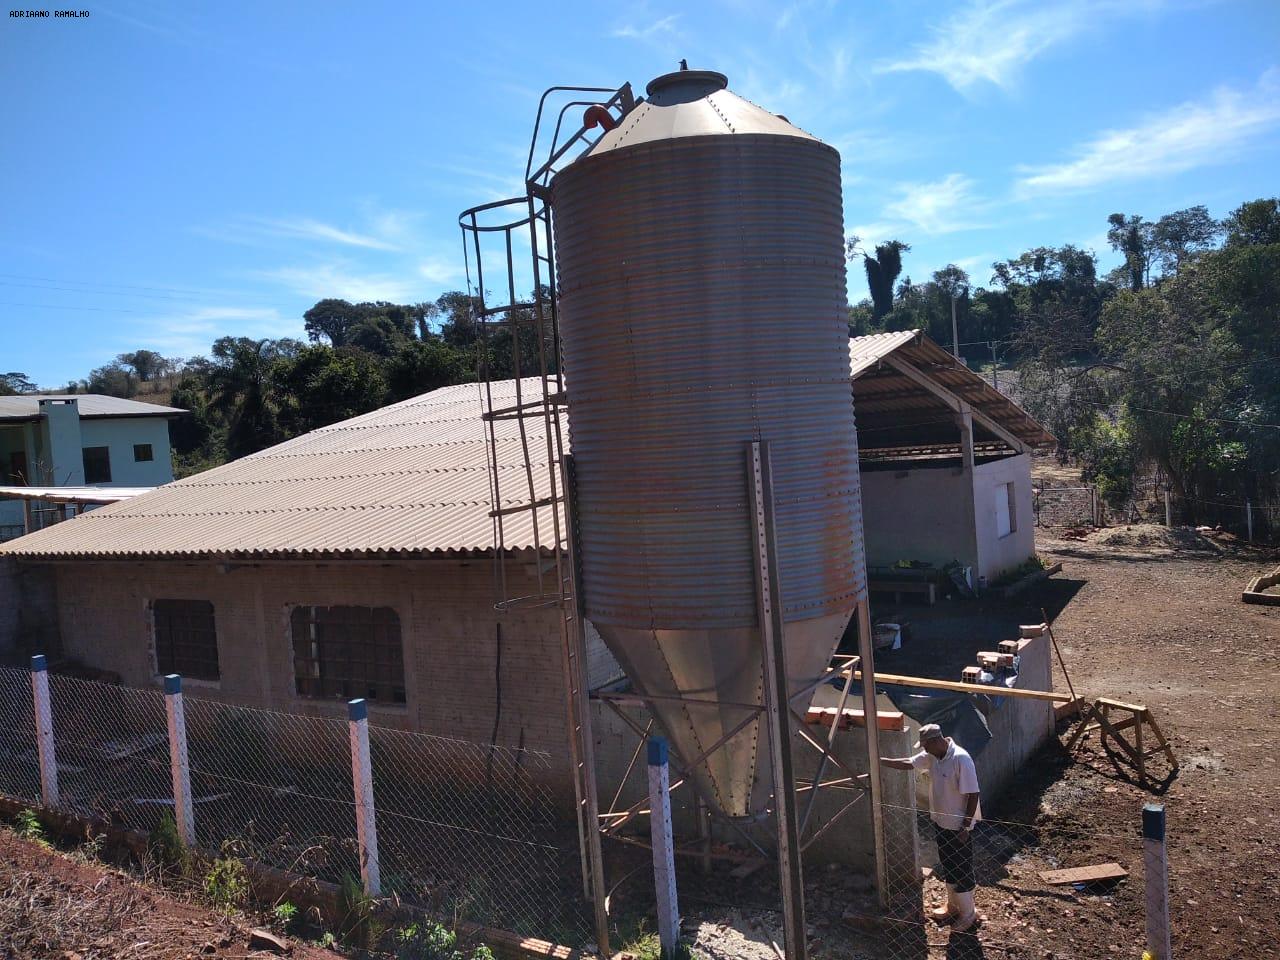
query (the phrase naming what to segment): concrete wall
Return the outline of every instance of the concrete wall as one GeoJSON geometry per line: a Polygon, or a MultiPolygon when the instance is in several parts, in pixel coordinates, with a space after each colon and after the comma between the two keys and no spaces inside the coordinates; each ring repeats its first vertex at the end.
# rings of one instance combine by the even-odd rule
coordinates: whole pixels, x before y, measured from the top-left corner
{"type": "MultiPolygon", "coordinates": [[[[1052,702],[1023,698],[1006,697],[985,716],[993,739],[974,758],[984,804],[1002,796],[1012,776],[1056,732],[1052,702]]],[[[1047,636],[1026,641],[1022,647],[1016,686],[1023,689],[1053,691],[1051,647],[1047,636]]],[[[928,778],[918,778],[916,800],[922,809],[929,808],[928,778]]],[[[913,745],[918,737],[919,723],[907,718],[913,745]]],[[[998,687],[992,687],[993,696],[998,696],[998,687]]]]}
{"type": "MultiPolygon", "coordinates": [[[[1007,697],[986,716],[992,739],[974,761],[984,797],[993,799],[1002,795],[1012,776],[1055,732],[1053,703],[1025,698],[1007,697]]],[[[1052,652],[1047,635],[1026,642],[1021,651],[1017,684],[1019,688],[1047,691],[1053,690],[1052,652]]]]}
{"type": "MultiPolygon", "coordinates": [[[[215,685],[188,680],[190,694],[243,705],[330,717],[346,717],[342,702],[299,697],[295,689],[289,615],[295,604],[390,606],[399,614],[405,661],[407,704],[371,704],[370,713],[376,723],[478,742],[490,741],[497,707],[497,625],[490,564],[440,561],[416,564],[277,564],[221,566],[209,563],[75,563],[56,566],[60,620],[65,656],[120,674],[125,683],[137,686],[158,685],[149,602],[161,598],[210,600],[214,604],[221,678],[215,685]]],[[[559,632],[553,611],[503,614],[498,744],[545,750],[562,759],[567,754],[559,632]]]]}
{"type": "Polygon", "coordinates": [[[904,470],[865,470],[861,473],[864,531],[868,566],[889,565],[901,559],[924,560],[939,566],[955,561],[967,566],[977,566],[977,549],[962,505],[968,502],[967,482],[960,467],[936,467],[904,470]]]}
{"type": "Polygon", "coordinates": [[[170,451],[168,423],[166,419],[158,417],[123,418],[85,419],[81,421],[80,430],[83,447],[108,446],[111,465],[111,486],[155,486],[173,481],[172,459],[170,451]],[[152,446],[153,459],[149,461],[134,461],[134,444],[148,444],[152,446]]]}
{"type": "Polygon", "coordinates": [[[978,544],[978,575],[993,581],[1004,572],[1015,568],[1032,557],[1035,552],[1033,504],[1030,471],[1030,458],[1025,454],[977,465],[974,472],[975,520],[978,544]],[[997,536],[996,497],[1005,495],[1002,489],[1008,482],[1014,485],[1014,531],[1003,537],[997,536]]]}

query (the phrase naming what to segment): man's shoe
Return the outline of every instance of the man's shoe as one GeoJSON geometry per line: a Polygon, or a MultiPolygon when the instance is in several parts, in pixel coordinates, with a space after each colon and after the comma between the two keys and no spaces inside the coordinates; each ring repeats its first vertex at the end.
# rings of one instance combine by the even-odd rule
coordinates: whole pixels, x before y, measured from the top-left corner
{"type": "Polygon", "coordinates": [[[956,894],[957,917],[952,925],[952,931],[963,933],[975,927],[980,921],[974,902],[974,895],[973,891],[956,894]]]}
{"type": "Polygon", "coordinates": [[[955,889],[952,884],[946,884],[947,901],[945,906],[936,908],[929,911],[929,918],[939,925],[946,925],[955,920],[959,913],[955,889]]]}

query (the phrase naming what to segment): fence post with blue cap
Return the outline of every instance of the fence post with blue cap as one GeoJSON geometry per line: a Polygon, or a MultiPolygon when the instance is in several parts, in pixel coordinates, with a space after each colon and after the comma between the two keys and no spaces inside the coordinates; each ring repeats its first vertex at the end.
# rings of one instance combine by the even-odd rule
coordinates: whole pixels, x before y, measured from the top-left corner
{"type": "Polygon", "coordinates": [[[163,679],[169,745],[175,821],[179,835],[188,848],[195,845],[195,830],[182,687],[180,674],[169,674],[163,679]]]}
{"type": "Polygon", "coordinates": [[[1142,810],[1146,893],[1146,928],[1147,950],[1154,960],[1171,960],[1171,935],[1169,919],[1167,859],[1165,835],[1166,827],[1165,808],[1163,804],[1149,803],[1142,810]]]}
{"type": "Polygon", "coordinates": [[[376,818],[372,776],[367,703],[363,698],[349,701],[349,728],[361,878],[365,892],[371,896],[380,896],[380,874],[377,845],[376,818]]]}
{"type": "Polygon", "coordinates": [[[668,743],[663,737],[651,737],[648,742],[648,777],[651,836],[657,903],[658,931],[663,958],[674,958],[678,942],[679,924],[670,802],[668,743]]]}
{"type": "Polygon", "coordinates": [[[31,673],[34,709],[34,717],[38,751],[42,804],[48,808],[56,808],[59,804],[59,794],[55,747],[46,656],[41,654],[31,657],[31,673]]]}

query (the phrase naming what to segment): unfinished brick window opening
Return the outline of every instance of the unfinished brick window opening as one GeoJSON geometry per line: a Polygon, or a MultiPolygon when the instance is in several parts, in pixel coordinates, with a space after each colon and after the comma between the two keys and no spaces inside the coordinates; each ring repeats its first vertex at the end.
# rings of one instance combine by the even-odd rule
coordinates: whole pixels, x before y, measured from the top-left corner
{"type": "Polygon", "coordinates": [[[109,448],[105,446],[83,447],[83,468],[85,483],[90,484],[110,483],[112,478],[109,448]]]}
{"type": "Polygon", "coordinates": [[[152,604],[154,627],[156,662],[159,675],[166,675],[175,673],[187,678],[216,682],[220,677],[214,608],[211,602],[203,600],[157,599],[152,604]]]}
{"type": "Polygon", "coordinates": [[[298,606],[290,613],[297,694],[305,697],[350,699],[361,698],[384,703],[406,703],[400,621],[395,609],[387,607],[334,606],[298,606]]]}

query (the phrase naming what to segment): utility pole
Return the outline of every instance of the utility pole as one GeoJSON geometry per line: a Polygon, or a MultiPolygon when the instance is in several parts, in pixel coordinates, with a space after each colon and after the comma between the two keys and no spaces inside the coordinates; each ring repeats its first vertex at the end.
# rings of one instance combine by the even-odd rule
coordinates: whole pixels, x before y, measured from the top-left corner
{"type": "Polygon", "coordinates": [[[998,390],[998,359],[996,351],[996,343],[994,340],[988,342],[992,357],[992,381],[993,389],[998,390]]]}
{"type": "Polygon", "coordinates": [[[956,297],[953,291],[951,298],[951,319],[953,338],[953,353],[956,358],[960,357],[956,308],[956,297]]]}

